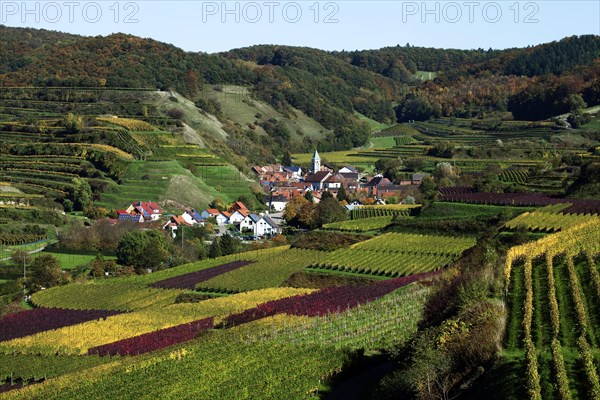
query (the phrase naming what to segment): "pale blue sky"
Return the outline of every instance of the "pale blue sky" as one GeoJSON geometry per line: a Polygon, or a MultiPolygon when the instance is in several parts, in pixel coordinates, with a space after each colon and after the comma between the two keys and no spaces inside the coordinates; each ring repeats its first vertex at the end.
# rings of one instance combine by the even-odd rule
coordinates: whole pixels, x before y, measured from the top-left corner
{"type": "Polygon", "coordinates": [[[557,40],[566,36],[585,34],[600,34],[600,1],[468,1],[365,1],[349,0],[328,2],[304,1],[169,1],[157,0],[135,1],[52,1],[24,2],[0,0],[0,23],[10,26],[28,26],[88,35],[107,35],[118,31],[167,42],[189,51],[215,52],[258,44],[280,44],[306,46],[329,50],[370,49],[409,43],[419,46],[450,48],[494,48],[521,47],[557,40]]]}

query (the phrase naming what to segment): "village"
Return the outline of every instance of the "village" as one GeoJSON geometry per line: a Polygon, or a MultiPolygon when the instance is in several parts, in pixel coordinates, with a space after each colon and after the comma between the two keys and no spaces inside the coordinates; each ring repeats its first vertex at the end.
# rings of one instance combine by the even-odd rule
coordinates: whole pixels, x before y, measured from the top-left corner
{"type": "Polygon", "coordinates": [[[214,208],[207,208],[200,211],[192,208],[186,209],[181,215],[165,214],[159,204],[154,201],[135,201],[125,209],[117,210],[115,222],[126,221],[140,223],[152,223],[168,232],[172,239],[176,237],[178,228],[183,226],[190,227],[197,225],[203,226],[208,223],[216,226],[215,234],[221,235],[227,232],[239,232],[238,238],[246,240],[256,240],[262,238],[275,236],[282,233],[283,220],[282,216],[288,202],[295,197],[302,196],[318,204],[324,192],[329,192],[349,211],[364,205],[410,202],[411,195],[417,191],[425,175],[421,174],[413,174],[411,180],[403,180],[396,184],[379,174],[371,175],[361,173],[352,166],[345,166],[337,170],[321,164],[321,158],[315,149],[311,164],[311,169],[305,173],[300,166],[286,166],[279,164],[251,167],[265,193],[264,200],[265,211],[252,211],[241,201],[236,201],[225,210],[214,208]]]}

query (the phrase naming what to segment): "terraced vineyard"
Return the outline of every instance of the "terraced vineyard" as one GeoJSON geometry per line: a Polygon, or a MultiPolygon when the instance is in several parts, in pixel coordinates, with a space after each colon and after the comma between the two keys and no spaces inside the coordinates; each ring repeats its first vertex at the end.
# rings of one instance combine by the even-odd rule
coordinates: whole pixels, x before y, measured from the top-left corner
{"type": "Polygon", "coordinates": [[[530,174],[530,169],[514,168],[509,168],[502,171],[500,175],[500,180],[507,182],[513,182],[522,184],[526,184],[527,178],[530,174]]]}
{"type": "Polygon", "coordinates": [[[459,118],[445,119],[444,118],[426,122],[417,122],[411,125],[423,135],[429,138],[441,140],[450,140],[456,143],[474,145],[478,145],[495,142],[499,139],[506,143],[515,140],[538,140],[543,139],[547,140],[556,134],[564,130],[564,128],[560,128],[551,123],[547,122],[507,121],[485,121],[473,119],[463,119],[459,118]]]}
{"type": "Polygon", "coordinates": [[[178,129],[176,120],[162,115],[157,104],[160,97],[155,91],[142,89],[54,88],[0,88],[0,142],[3,146],[0,152],[0,181],[15,187],[26,194],[36,194],[61,203],[72,198],[74,178],[86,180],[93,189],[98,205],[110,209],[121,208],[137,199],[171,200],[198,208],[206,206],[214,196],[231,202],[242,194],[252,195],[251,183],[244,178],[235,167],[203,148],[198,138],[188,138],[194,143],[188,144],[183,136],[173,132],[178,129]],[[81,126],[75,129],[65,126],[67,113],[73,113],[81,126]]]}
{"type": "Polygon", "coordinates": [[[598,220],[591,220],[538,240],[509,250],[506,263],[507,291],[509,298],[509,319],[505,342],[507,350],[519,355],[519,359],[528,373],[520,380],[521,390],[526,391],[534,398],[555,399],[584,399],[595,398],[600,392],[597,370],[597,361],[594,356],[600,343],[600,326],[597,315],[600,298],[600,279],[597,258],[600,253],[600,224],[598,220]]]}
{"type": "Polygon", "coordinates": [[[392,277],[434,271],[444,267],[461,255],[463,251],[475,245],[475,239],[466,237],[451,237],[395,233],[388,233],[369,240],[352,245],[349,249],[342,249],[329,253],[316,263],[312,264],[311,268],[326,272],[346,272],[350,273],[392,277]]]}
{"type": "Polygon", "coordinates": [[[557,204],[544,207],[537,211],[524,213],[506,223],[505,227],[512,230],[522,228],[530,231],[549,232],[557,231],[572,227],[593,219],[598,219],[597,213],[591,216],[586,214],[563,214],[562,211],[572,206],[572,204],[557,204]]]}
{"type": "Polygon", "coordinates": [[[375,137],[397,137],[408,136],[412,137],[416,136],[421,133],[413,127],[412,124],[398,124],[393,126],[375,133],[372,135],[375,137]]]}

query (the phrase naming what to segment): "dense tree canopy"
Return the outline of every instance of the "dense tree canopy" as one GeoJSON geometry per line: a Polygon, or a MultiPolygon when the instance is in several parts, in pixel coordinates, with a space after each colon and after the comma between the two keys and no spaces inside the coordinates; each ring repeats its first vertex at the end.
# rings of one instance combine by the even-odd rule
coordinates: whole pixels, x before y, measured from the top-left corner
{"type": "Polygon", "coordinates": [[[169,243],[166,237],[160,231],[150,230],[148,231],[134,230],[123,235],[116,249],[116,254],[118,263],[126,266],[133,266],[136,270],[151,269],[159,268],[167,263],[169,256],[169,243]]]}

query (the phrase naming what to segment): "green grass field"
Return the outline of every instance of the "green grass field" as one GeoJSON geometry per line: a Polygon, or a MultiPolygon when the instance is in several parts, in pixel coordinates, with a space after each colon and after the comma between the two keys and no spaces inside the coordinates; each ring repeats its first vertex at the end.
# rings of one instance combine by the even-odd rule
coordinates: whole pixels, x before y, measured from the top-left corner
{"type": "Polygon", "coordinates": [[[354,111],[354,115],[367,124],[371,130],[371,132],[377,132],[381,131],[390,127],[391,125],[379,122],[368,117],[360,113],[354,111]]]}
{"type": "Polygon", "coordinates": [[[583,129],[591,129],[600,130],[600,117],[594,117],[590,122],[580,127],[583,129]]]}
{"type": "Polygon", "coordinates": [[[396,144],[394,137],[375,137],[370,140],[371,144],[372,142],[374,148],[392,148],[397,145],[396,144]]]}
{"type": "Polygon", "coordinates": [[[423,71],[417,71],[414,75],[415,80],[425,81],[428,80],[433,80],[437,76],[437,72],[423,71]]]}
{"type": "MultiPolygon", "coordinates": [[[[89,252],[71,252],[64,250],[45,250],[45,251],[33,254],[34,258],[40,255],[44,254],[48,254],[53,256],[58,259],[60,263],[63,270],[69,270],[77,268],[78,266],[87,265],[96,258],[97,254],[89,252]]],[[[105,260],[110,259],[116,259],[116,257],[108,255],[103,255],[105,260]]]]}

